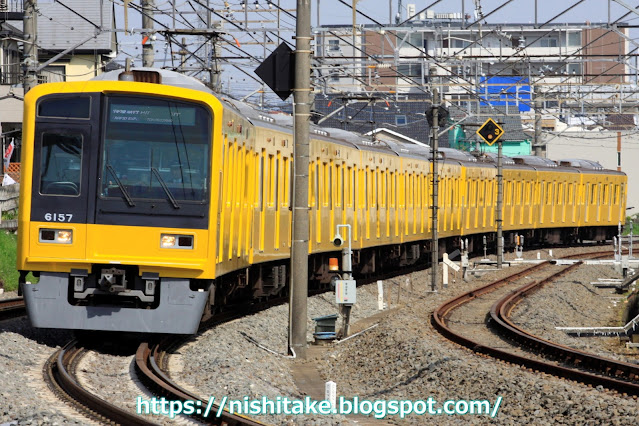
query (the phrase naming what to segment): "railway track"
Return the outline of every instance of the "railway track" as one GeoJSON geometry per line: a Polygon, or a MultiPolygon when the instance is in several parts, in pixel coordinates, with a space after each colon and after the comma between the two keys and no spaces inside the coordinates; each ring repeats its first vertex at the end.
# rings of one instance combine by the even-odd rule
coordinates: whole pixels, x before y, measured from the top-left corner
{"type": "Polygon", "coordinates": [[[155,424],[126,410],[114,405],[95,395],[80,384],[76,375],[77,366],[82,358],[89,351],[78,345],[77,340],[73,340],[53,354],[45,364],[44,369],[45,380],[51,389],[59,398],[73,406],[89,418],[104,424],[149,425],[155,424]]]}
{"type": "MultiPolygon", "coordinates": [[[[53,354],[44,365],[44,374],[45,380],[53,393],[66,403],[72,406],[89,418],[101,424],[150,425],[158,424],[115,405],[97,396],[81,384],[77,377],[77,371],[80,361],[90,351],[79,345],[78,340],[73,340],[53,354]]],[[[142,343],[136,353],[136,369],[142,382],[156,395],[161,396],[169,400],[194,401],[197,406],[201,404],[201,409],[197,409],[193,415],[200,423],[219,425],[247,425],[256,426],[261,424],[246,417],[233,415],[220,409],[218,416],[218,405],[212,405],[208,408],[208,402],[185,390],[171,381],[167,374],[160,368],[168,358],[167,351],[181,341],[170,338],[165,344],[156,344],[142,343]]]]}
{"type": "Polygon", "coordinates": [[[153,344],[143,343],[139,346],[136,355],[136,368],[139,377],[148,389],[152,390],[156,395],[160,395],[170,400],[193,401],[196,409],[192,416],[205,424],[226,425],[232,426],[237,425],[244,425],[257,426],[262,424],[247,417],[231,414],[227,411],[221,410],[219,405],[205,400],[174,383],[167,374],[168,352],[175,346],[180,345],[180,341],[171,340],[171,341],[153,344]]]}
{"type": "MultiPolygon", "coordinates": [[[[516,326],[509,318],[510,313],[518,303],[529,294],[539,289],[545,284],[568,272],[579,264],[565,267],[545,278],[528,283],[513,292],[504,291],[503,287],[510,282],[538,273],[550,264],[545,262],[526,269],[474,290],[465,293],[446,302],[436,309],[431,317],[433,325],[442,335],[459,344],[483,354],[532,369],[596,386],[600,385],[626,394],[639,395],[639,366],[601,357],[545,340],[516,326]],[[473,333],[473,338],[467,337],[468,333],[453,329],[449,321],[453,312],[482,297],[485,306],[488,301],[491,307],[481,315],[483,319],[488,310],[492,324],[499,334],[540,355],[540,358],[536,359],[516,348],[503,348],[500,343],[487,343],[477,339],[478,333],[473,333]],[[500,287],[502,293],[508,293],[497,298],[493,297],[487,300],[486,295],[496,292],[500,287]],[[544,358],[550,358],[555,361],[549,361],[544,358]]],[[[605,256],[610,253],[588,253],[588,257],[605,256]]],[[[483,328],[486,328],[486,322],[482,320],[483,328]]],[[[571,257],[584,257],[584,254],[571,257]]]]}
{"type": "Polygon", "coordinates": [[[22,298],[13,298],[11,299],[0,300],[0,321],[17,317],[26,315],[26,309],[25,304],[22,298]]]}

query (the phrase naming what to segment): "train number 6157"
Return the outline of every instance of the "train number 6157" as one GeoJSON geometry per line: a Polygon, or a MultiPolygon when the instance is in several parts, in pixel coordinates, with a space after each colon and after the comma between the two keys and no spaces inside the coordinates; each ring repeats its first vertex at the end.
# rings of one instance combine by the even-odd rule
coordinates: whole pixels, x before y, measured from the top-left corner
{"type": "Polygon", "coordinates": [[[44,216],[45,220],[51,222],[51,221],[56,222],[71,222],[73,215],[74,214],[56,213],[46,213],[44,216]]]}

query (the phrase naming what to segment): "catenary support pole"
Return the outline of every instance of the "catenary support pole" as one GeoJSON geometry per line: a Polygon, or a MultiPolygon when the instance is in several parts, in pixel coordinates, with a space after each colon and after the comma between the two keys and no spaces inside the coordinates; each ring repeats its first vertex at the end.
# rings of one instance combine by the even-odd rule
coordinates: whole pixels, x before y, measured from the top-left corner
{"type": "Polygon", "coordinates": [[[142,27],[144,32],[142,34],[143,38],[142,51],[142,67],[152,67],[155,62],[155,55],[153,52],[153,37],[154,33],[153,28],[153,10],[155,7],[155,0],[141,0],[142,12],[142,27]]]}
{"type": "Polygon", "coordinates": [[[497,231],[497,267],[502,269],[503,257],[503,234],[502,230],[503,218],[503,157],[502,152],[503,144],[501,140],[498,140],[497,172],[498,185],[496,213],[497,231]]]}
{"type": "Polygon", "coordinates": [[[37,0],[23,0],[24,17],[23,21],[24,29],[24,93],[26,94],[30,89],[34,88],[37,84],[38,49],[37,34],[37,0]]]}
{"type": "Polygon", "coordinates": [[[295,352],[296,357],[306,358],[307,305],[308,283],[308,255],[309,245],[308,190],[309,153],[310,127],[310,90],[311,40],[311,0],[297,0],[296,45],[295,56],[296,64],[295,68],[294,101],[294,175],[293,222],[291,256],[290,308],[289,313],[289,349],[295,352]]]}
{"type": "Polygon", "coordinates": [[[543,107],[543,102],[539,95],[538,90],[539,86],[535,86],[533,94],[534,98],[535,119],[534,134],[534,156],[542,157],[543,153],[542,148],[542,116],[541,112],[543,107]]]}
{"type": "Polygon", "coordinates": [[[435,291],[437,287],[438,275],[438,256],[439,258],[438,245],[438,143],[439,121],[439,94],[437,89],[433,89],[433,127],[431,130],[433,135],[432,142],[432,186],[433,190],[432,195],[432,241],[431,252],[432,256],[431,263],[431,290],[435,291]]]}
{"type": "Polygon", "coordinates": [[[143,41],[142,61],[144,67],[154,67],[154,54],[153,39],[154,33],[153,28],[154,24],[153,20],[154,0],[141,0],[142,12],[143,41]]]}

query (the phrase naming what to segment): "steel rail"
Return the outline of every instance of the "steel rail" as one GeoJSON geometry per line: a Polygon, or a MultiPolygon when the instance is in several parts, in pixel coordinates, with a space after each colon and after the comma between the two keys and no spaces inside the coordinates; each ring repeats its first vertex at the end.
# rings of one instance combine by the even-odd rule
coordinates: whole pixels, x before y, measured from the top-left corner
{"type": "Polygon", "coordinates": [[[80,384],[75,376],[75,371],[80,360],[88,351],[84,348],[78,346],[78,342],[74,339],[62,348],[54,353],[45,364],[44,369],[45,380],[55,394],[66,402],[72,405],[88,417],[101,423],[112,424],[139,425],[152,425],[156,424],[106,401],[87,390],[80,384]]]}
{"type": "Polygon", "coordinates": [[[238,425],[258,426],[263,424],[244,416],[232,414],[225,410],[221,410],[218,404],[212,404],[209,408],[209,401],[205,400],[176,384],[172,381],[161,367],[167,359],[167,342],[150,345],[142,342],[136,353],[136,369],[143,383],[155,393],[174,400],[193,401],[198,409],[191,415],[206,424],[225,425],[231,426],[238,425]]]}
{"type": "Polygon", "coordinates": [[[0,300],[0,321],[18,317],[26,315],[26,309],[25,304],[22,298],[14,298],[10,299],[0,300]]]}
{"type": "Polygon", "coordinates": [[[550,364],[541,366],[546,372],[559,375],[595,385],[602,385],[608,388],[635,395],[639,395],[639,366],[632,364],[603,357],[566,346],[544,339],[525,330],[513,323],[510,318],[510,314],[520,301],[529,295],[541,289],[545,284],[579,266],[578,262],[570,266],[554,276],[538,282],[532,282],[518,289],[499,300],[491,308],[491,317],[502,334],[506,334],[513,340],[543,355],[565,364],[572,364],[574,367],[567,367],[550,364]],[[589,373],[580,369],[585,369],[602,374],[603,376],[589,373]]]}
{"type": "MultiPolygon", "coordinates": [[[[549,265],[549,262],[544,262],[471,291],[467,292],[444,303],[434,311],[431,320],[432,324],[439,332],[450,340],[461,345],[469,348],[475,352],[485,354],[499,359],[558,376],[593,385],[601,385],[622,392],[635,395],[639,395],[639,384],[618,379],[610,376],[624,376],[628,379],[637,379],[639,375],[639,368],[634,365],[607,359],[552,343],[519,329],[509,331],[510,335],[515,336],[518,341],[528,340],[532,336],[536,337],[532,341],[523,344],[546,353],[556,353],[565,362],[570,361],[576,367],[566,367],[555,364],[532,359],[485,345],[464,336],[448,327],[447,320],[453,310],[462,305],[480,296],[491,292],[511,281],[536,270],[549,265]],[[600,375],[577,369],[587,366],[604,375],[600,375]],[[566,352],[559,352],[560,348],[566,352]]],[[[554,275],[539,282],[530,283],[511,293],[494,304],[491,310],[491,315],[504,315],[503,318],[493,318],[497,325],[507,324],[508,315],[519,301],[535,288],[539,288],[558,275],[566,273],[579,264],[573,264],[554,275]]],[[[608,252],[573,255],[569,258],[589,256],[602,257],[610,254],[608,252]]]]}

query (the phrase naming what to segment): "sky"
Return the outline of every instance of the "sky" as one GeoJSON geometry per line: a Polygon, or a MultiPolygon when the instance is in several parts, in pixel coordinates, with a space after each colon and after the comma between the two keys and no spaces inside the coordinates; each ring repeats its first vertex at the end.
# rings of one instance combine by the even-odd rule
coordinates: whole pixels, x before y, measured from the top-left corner
{"type": "MultiPolygon", "coordinates": [[[[609,7],[612,22],[630,11],[614,0],[537,0],[537,22],[540,24],[550,20],[572,5],[577,5],[572,9],[551,22],[555,23],[579,23],[604,24],[608,21],[609,7]]],[[[485,16],[497,9],[495,13],[486,18],[487,23],[535,23],[535,0],[481,0],[482,11],[485,16]]],[[[352,0],[310,0],[312,13],[312,26],[317,25],[319,9],[319,25],[338,24],[348,25],[352,23],[352,0]]],[[[357,0],[357,10],[371,17],[383,25],[394,24],[395,17],[399,0],[357,0]]],[[[431,3],[437,3],[429,9],[438,13],[461,12],[463,6],[466,13],[474,19],[475,4],[473,0],[435,0],[429,1],[403,0],[402,21],[408,17],[406,9],[408,4],[415,4],[417,12],[431,3]]],[[[124,62],[125,57],[134,56],[136,66],[141,65],[141,35],[126,36],[122,33],[118,33],[118,39],[125,54],[118,55],[118,62],[124,62]]],[[[237,89],[248,92],[256,84],[248,75],[226,66],[223,81],[237,89]]],[[[263,55],[263,45],[250,43],[262,41],[262,32],[247,35],[234,35],[244,51],[257,56],[263,55]]],[[[160,38],[155,41],[156,66],[168,65],[171,54],[169,45],[160,38]]],[[[249,28],[256,26],[274,27],[274,22],[269,23],[268,19],[274,19],[275,15],[267,12],[249,14],[249,20],[265,20],[261,24],[257,22],[249,23],[249,28]]],[[[129,9],[128,28],[141,28],[141,16],[137,11],[129,9]]],[[[116,5],[116,28],[124,28],[122,0],[113,0],[116,5]]],[[[290,30],[289,35],[293,35],[295,19],[283,12],[281,24],[282,28],[290,30]]],[[[248,0],[248,8],[268,9],[266,0],[248,0]]],[[[622,21],[631,25],[639,25],[639,15],[632,12],[622,21]]],[[[293,10],[296,6],[296,0],[279,0],[281,8],[293,10]]],[[[226,0],[232,10],[242,10],[241,0],[226,0]]],[[[222,9],[224,0],[208,0],[208,4],[215,9],[222,9]]],[[[169,10],[171,2],[164,0],[155,0],[156,6],[169,10]]],[[[371,20],[365,18],[361,13],[357,15],[357,24],[373,24],[371,20]]],[[[193,14],[183,16],[188,22],[198,21],[193,14]]],[[[227,54],[241,54],[235,47],[230,46],[227,54]]],[[[235,13],[236,23],[244,19],[243,13],[235,13]]],[[[629,34],[634,38],[639,37],[637,30],[632,29],[629,34]]],[[[171,26],[170,18],[164,16],[163,21],[171,26]]],[[[253,65],[244,68],[248,73],[252,73],[253,65]]],[[[266,47],[270,50],[275,49],[276,43],[266,47]]],[[[619,0],[620,3],[628,3],[632,0],[619,0]]],[[[207,0],[199,0],[201,4],[206,4],[207,0]]],[[[131,3],[139,4],[140,0],[135,0],[131,3]]],[[[227,28],[233,27],[227,23],[227,28]]],[[[276,4],[278,0],[271,0],[276,4]]],[[[185,28],[178,23],[178,27],[185,28]]]]}

